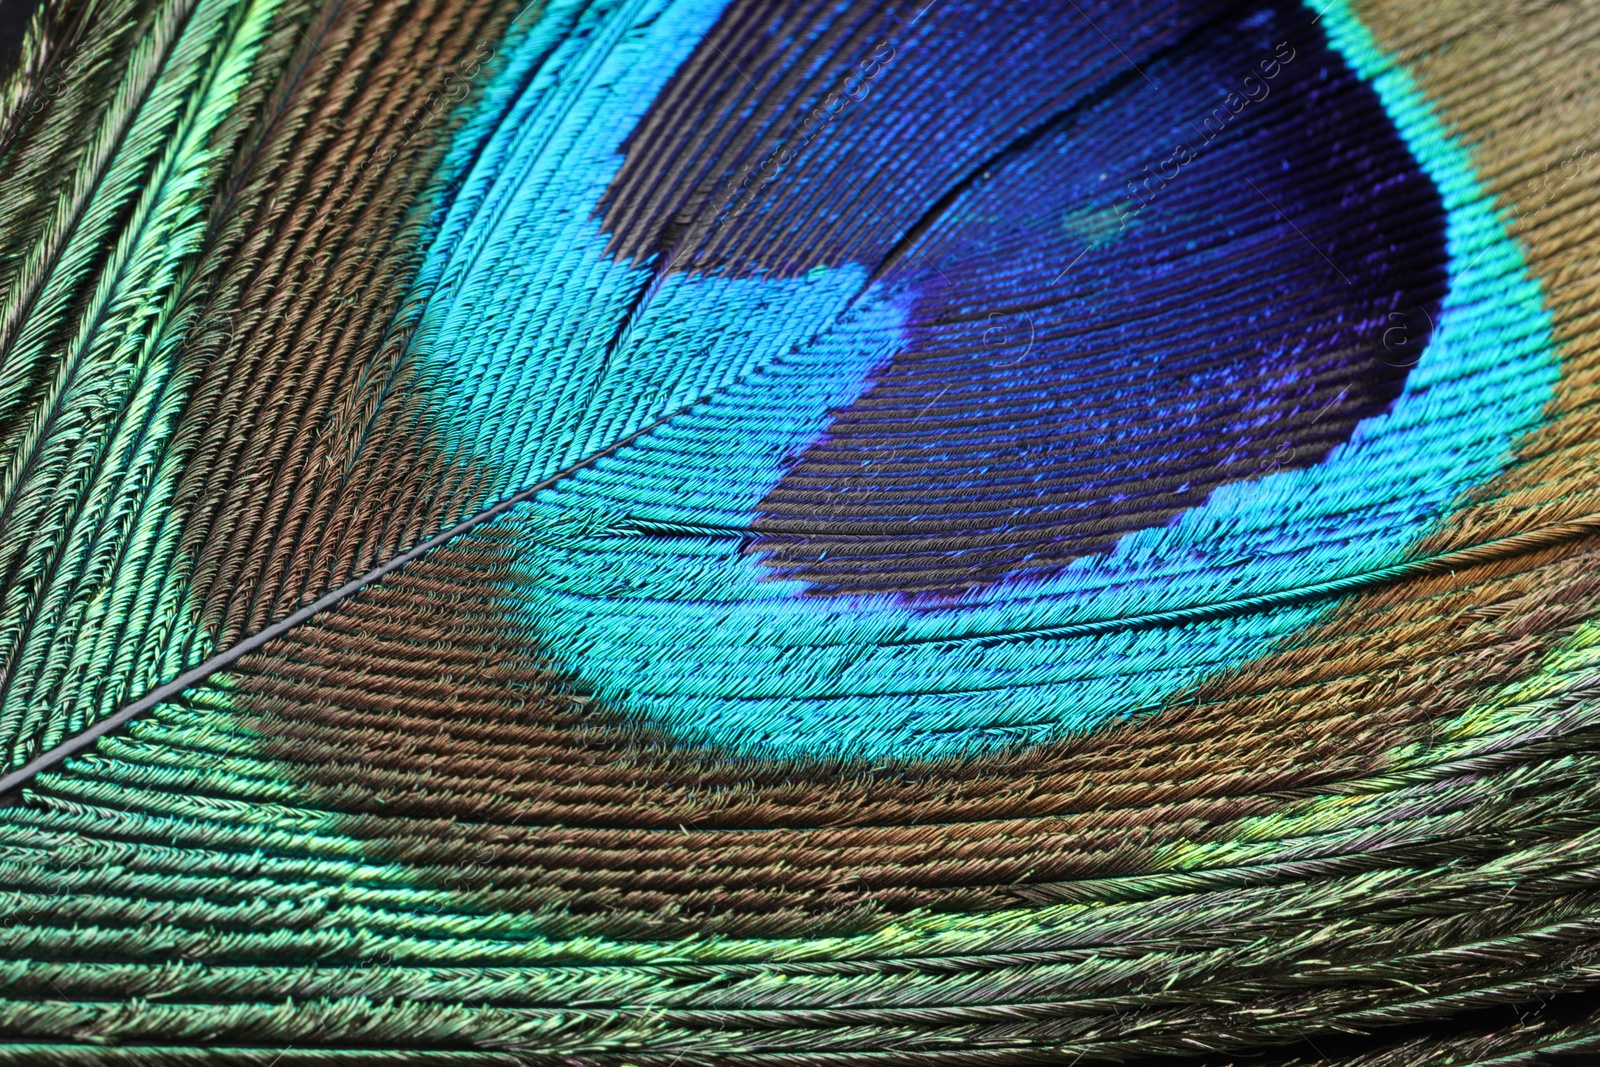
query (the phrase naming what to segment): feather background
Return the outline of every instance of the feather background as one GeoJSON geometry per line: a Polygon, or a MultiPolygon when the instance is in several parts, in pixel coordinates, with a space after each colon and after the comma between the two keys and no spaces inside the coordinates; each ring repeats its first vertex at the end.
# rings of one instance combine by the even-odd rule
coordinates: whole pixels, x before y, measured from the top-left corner
{"type": "Polygon", "coordinates": [[[1570,3],[767,4],[746,0],[553,0],[547,3],[64,0],[37,11],[0,92],[0,706],[11,803],[0,820],[0,1063],[1176,1063],[1435,1064],[1585,1062],[1596,1053],[1596,622],[1594,82],[1600,19],[1570,3]]]}

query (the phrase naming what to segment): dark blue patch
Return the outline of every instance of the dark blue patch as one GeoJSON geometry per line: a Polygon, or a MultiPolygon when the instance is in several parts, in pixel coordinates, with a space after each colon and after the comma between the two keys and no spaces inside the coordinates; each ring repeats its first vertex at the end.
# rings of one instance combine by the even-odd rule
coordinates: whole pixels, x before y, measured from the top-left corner
{"type": "Polygon", "coordinates": [[[971,174],[894,255],[882,278],[912,300],[908,344],[793,466],[761,505],[759,550],[782,576],[807,580],[817,593],[895,592],[942,598],[1008,577],[1042,576],[1137,529],[1167,523],[1222,484],[1319,462],[1364,419],[1389,407],[1429,335],[1447,284],[1443,205],[1369,86],[1355,76],[1301,9],[1266,8],[1195,35],[1042,132],[1028,135],[971,174]]]}

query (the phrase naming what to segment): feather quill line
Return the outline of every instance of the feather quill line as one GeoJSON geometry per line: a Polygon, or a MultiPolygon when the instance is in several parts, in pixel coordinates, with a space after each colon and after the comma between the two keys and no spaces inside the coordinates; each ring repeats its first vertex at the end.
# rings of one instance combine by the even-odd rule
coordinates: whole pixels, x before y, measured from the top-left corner
{"type": "MultiPolygon", "coordinates": [[[[1440,573],[1524,554],[1600,532],[1600,511],[1536,527],[1529,531],[1323,581],[1182,608],[1106,618],[1033,629],[884,641],[885,645],[987,645],[1039,639],[1066,639],[1208,621],[1256,610],[1271,610],[1355,592],[1406,578],[1440,573]]],[[[626,516],[611,524],[605,535],[630,537],[733,539],[747,545],[762,536],[762,531],[750,527],[681,522],[669,522],[626,516]]]]}
{"type": "Polygon", "coordinates": [[[97,741],[100,737],[180,693],[380,579],[409,562],[532,499],[540,493],[625,448],[657,428],[699,406],[706,398],[700,398],[542,481],[500,501],[327,594],[276,623],[261,630],[152,691],[115,714],[101,720],[0,778],[0,796],[5,794],[97,741]]]}

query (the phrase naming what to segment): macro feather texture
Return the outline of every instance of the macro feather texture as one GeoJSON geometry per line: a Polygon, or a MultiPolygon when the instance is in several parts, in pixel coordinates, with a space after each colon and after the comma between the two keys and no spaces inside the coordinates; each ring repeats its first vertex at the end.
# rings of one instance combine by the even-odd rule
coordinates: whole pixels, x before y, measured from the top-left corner
{"type": "Polygon", "coordinates": [[[0,790],[0,1064],[1057,1064],[1490,1065],[1600,1060],[1600,425],[1595,408],[1599,18],[1562,0],[821,3],[816,0],[45,0],[0,92],[0,790]]]}

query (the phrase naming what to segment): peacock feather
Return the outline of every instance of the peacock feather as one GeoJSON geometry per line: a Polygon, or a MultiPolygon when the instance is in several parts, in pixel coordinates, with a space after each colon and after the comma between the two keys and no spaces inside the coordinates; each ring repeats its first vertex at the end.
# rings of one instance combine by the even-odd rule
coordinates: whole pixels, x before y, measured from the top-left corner
{"type": "Polygon", "coordinates": [[[0,1065],[438,1065],[1225,1064],[1398,1067],[1600,1063],[1600,279],[1599,16],[1569,0],[916,0],[43,0],[0,84],[0,952],[0,1065]]]}

